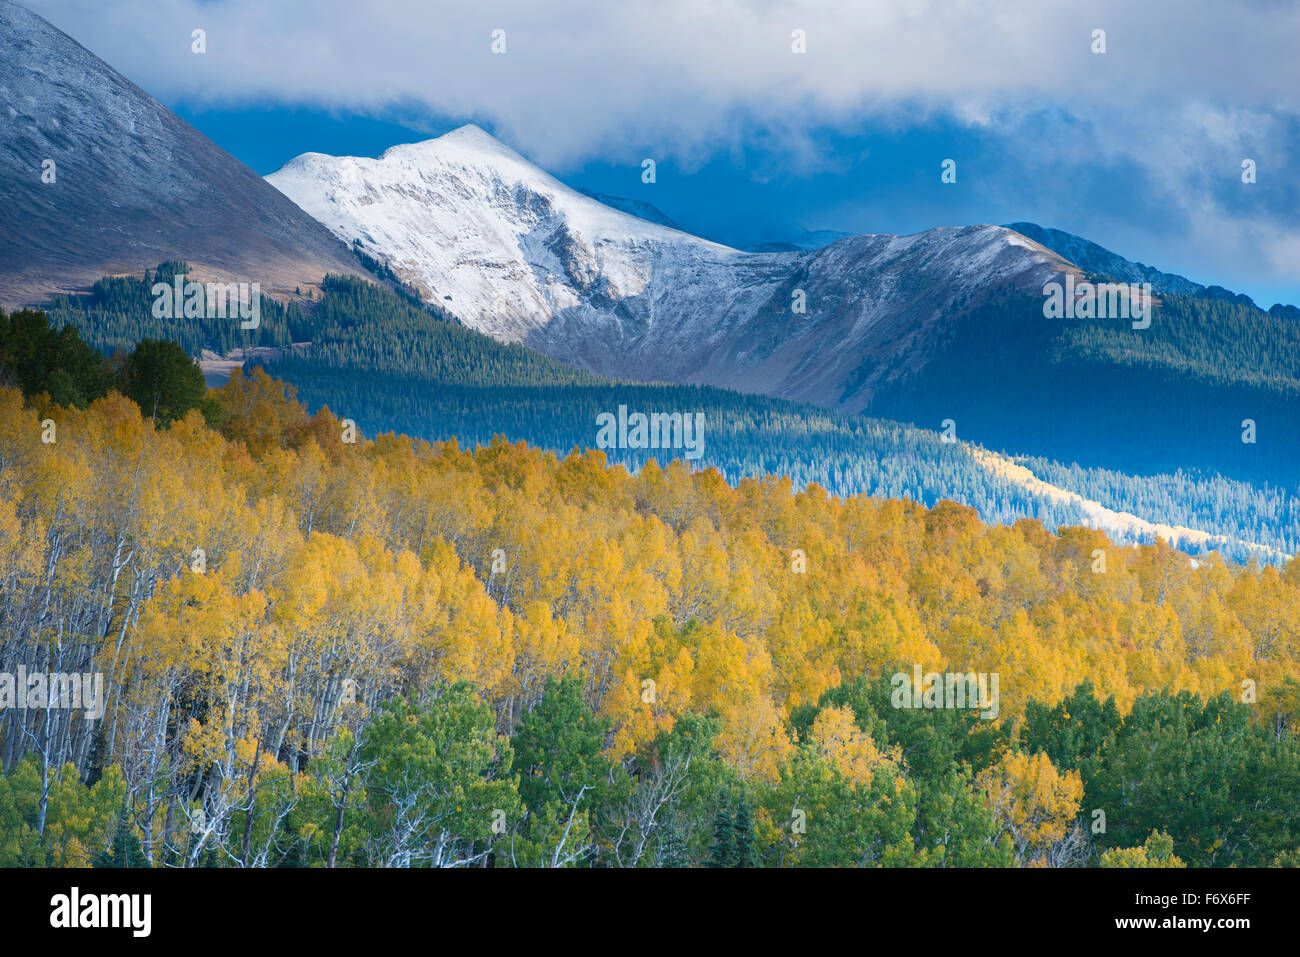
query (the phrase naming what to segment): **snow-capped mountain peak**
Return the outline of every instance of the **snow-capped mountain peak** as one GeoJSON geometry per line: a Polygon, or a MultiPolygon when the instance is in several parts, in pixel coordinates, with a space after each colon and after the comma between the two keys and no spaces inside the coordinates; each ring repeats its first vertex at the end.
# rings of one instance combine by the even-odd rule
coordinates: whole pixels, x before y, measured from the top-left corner
{"type": "Polygon", "coordinates": [[[504,341],[522,342],[560,313],[589,301],[612,303],[642,294],[650,281],[654,257],[648,252],[672,250],[688,259],[716,259],[738,254],[733,250],[611,208],[561,183],[477,126],[467,125],[431,140],[392,147],[376,159],[304,153],[267,179],[346,242],[360,240],[362,247],[461,320],[504,341]]]}
{"type": "Polygon", "coordinates": [[[432,140],[393,147],[376,159],[303,154],[267,179],[346,242],[360,246],[467,325],[505,342],[524,343],[592,371],[628,378],[717,384],[852,409],[862,408],[882,370],[918,361],[915,354],[931,326],[970,297],[1010,284],[1027,289],[1072,265],[1012,230],[992,225],[936,229],[910,236],[851,236],[817,248],[749,254],[613,208],[561,182],[472,124],[432,140]]]}

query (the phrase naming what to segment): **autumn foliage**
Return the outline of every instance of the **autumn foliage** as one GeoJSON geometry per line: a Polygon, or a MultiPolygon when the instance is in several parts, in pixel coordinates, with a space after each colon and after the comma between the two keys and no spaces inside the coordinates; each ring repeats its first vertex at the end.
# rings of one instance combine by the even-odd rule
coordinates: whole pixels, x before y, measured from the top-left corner
{"type": "MultiPolygon", "coordinates": [[[[1228,702],[1262,741],[1293,741],[1300,710],[1300,564],[1264,569],[1190,558],[1162,544],[1126,549],[1094,529],[983,525],[972,510],[947,501],[930,510],[905,500],[835,499],[777,477],[730,487],[716,472],[653,464],[633,476],[595,452],[555,455],[500,442],[472,451],[390,435],[344,442],[345,425],[328,409],[311,416],[262,372],[217,391],[219,432],[196,411],[163,428],[116,392],[84,408],[29,409],[16,389],[0,389],[0,669],[103,673],[108,711],[97,723],[58,709],[0,712],[0,859],[31,863],[91,863],[124,841],[149,863],[644,863],[935,864],[1060,864],[1089,860],[1085,782],[1103,786],[1107,736],[1147,693],[1228,702]],[[999,674],[1000,719],[925,712],[893,715],[876,684],[919,663],[926,670],[999,674]],[[1089,750],[1057,709],[1085,682],[1115,710],[1089,750]],[[86,819],[74,838],[59,822],[64,813],[86,819]]],[[[1177,857],[1139,833],[1107,861],[1177,857]]],[[[1295,840],[1293,808],[1276,811],[1275,845],[1295,840]]],[[[1195,863],[1215,863],[1213,841],[1187,832],[1195,863]]]]}

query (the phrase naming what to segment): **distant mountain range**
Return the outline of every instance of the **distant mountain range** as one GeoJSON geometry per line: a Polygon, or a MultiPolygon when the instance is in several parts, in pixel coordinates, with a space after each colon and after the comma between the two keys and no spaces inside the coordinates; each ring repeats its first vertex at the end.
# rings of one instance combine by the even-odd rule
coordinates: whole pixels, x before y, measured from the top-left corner
{"type": "Polygon", "coordinates": [[[677,230],[682,229],[679,225],[664,213],[649,203],[641,201],[596,192],[579,187],[578,192],[604,205],[616,209],[643,220],[677,230]]]}
{"type": "MultiPolygon", "coordinates": [[[[1259,308],[1249,296],[1232,292],[1218,285],[1204,286],[1179,275],[1167,273],[1141,263],[1133,262],[1090,241],[1060,230],[1042,227],[1032,223],[1018,222],[1007,226],[1059,254],[1084,270],[1123,282],[1150,283],[1156,293],[1174,293],[1234,303],[1259,308]]],[[[1300,319],[1300,307],[1278,303],[1268,310],[1271,314],[1290,319],[1300,319]]]]}
{"type": "Polygon", "coordinates": [[[377,159],[304,154],[267,179],[346,242],[355,242],[468,326],[505,342],[523,343],[584,369],[611,376],[718,385],[855,412],[865,410],[879,386],[924,359],[923,344],[936,324],[965,301],[1013,289],[1036,296],[1046,280],[1075,268],[1059,256],[1007,228],[989,226],[936,229],[910,237],[858,236],[805,252],[747,253],[615,210],[561,183],[472,124],[427,142],[393,147],[377,159]]]}
{"type": "Polygon", "coordinates": [[[1134,263],[1076,236],[1027,224],[941,228],[909,236],[810,236],[779,251],[748,253],[631,215],[568,187],[472,124],[426,142],[393,147],[377,159],[304,154],[267,179],[343,240],[356,244],[467,326],[506,343],[522,343],[582,369],[617,378],[714,385],[939,428],[950,421],[957,434],[1004,450],[1140,473],[1191,468],[1292,484],[1299,471],[1300,326],[1284,306],[1265,313],[1247,298],[1134,263]],[[1044,286],[1090,280],[1151,283],[1151,325],[1139,330],[1126,318],[1052,319],[1044,314],[1044,286]],[[1256,443],[1241,442],[1246,419],[1258,425],[1256,443]]]}
{"type": "Polygon", "coordinates": [[[186,259],[202,273],[236,281],[259,282],[266,291],[286,291],[320,282],[326,272],[366,273],[353,255],[331,234],[253,172],[48,22],[8,0],[0,0],[0,306],[42,302],[54,292],[85,287],[107,273],[136,272],[168,259],[186,259]]]}
{"type": "Polygon", "coordinates": [[[806,231],[791,241],[783,241],[767,242],[756,245],[745,247],[748,252],[795,252],[819,249],[833,242],[849,237],[854,234],[832,230],[817,230],[815,231],[806,231]]]}

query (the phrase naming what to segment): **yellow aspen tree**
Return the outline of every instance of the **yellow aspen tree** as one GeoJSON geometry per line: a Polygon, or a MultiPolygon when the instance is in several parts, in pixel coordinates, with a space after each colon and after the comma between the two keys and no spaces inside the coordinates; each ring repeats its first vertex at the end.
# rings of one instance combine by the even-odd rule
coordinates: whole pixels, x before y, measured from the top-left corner
{"type": "Polygon", "coordinates": [[[1082,780],[1077,770],[1060,774],[1045,753],[1030,755],[1011,750],[995,765],[982,771],[976,778],[976,786],[983,792],[1001,833],[1009,834],[1014,845],[1017,861],[1022,866],[1041,861],[1054,843],[1065,839],[1078,814],[1083,792],[1082,780]]]}

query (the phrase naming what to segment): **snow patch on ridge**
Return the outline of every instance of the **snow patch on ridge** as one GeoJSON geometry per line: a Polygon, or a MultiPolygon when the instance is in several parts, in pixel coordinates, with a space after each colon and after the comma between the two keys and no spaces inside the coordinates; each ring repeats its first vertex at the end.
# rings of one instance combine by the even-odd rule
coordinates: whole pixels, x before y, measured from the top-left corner
{"type": "Polygon", "coordinates": [[[1031,470],[1007,457],[972,445],[969,450],[976,462],[991,473],[1014,482],[1030,492],[1058,503],[1077,505],[1082,510],[1089,525],[1105,532],[1118,540],[1135,541],[1155,536],[1164,539],[1173,547],[1183,549],[1192,546],[1208,549],[1230,543],[1242,545],[1268,559],[1285,559],[1291,557],[1268,546],[1208,533],[1201,530],[1149,521],[1131,513],[1112,510],[1094,501],[1038,478],[1031,470]]]}

